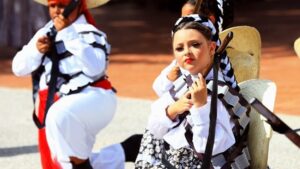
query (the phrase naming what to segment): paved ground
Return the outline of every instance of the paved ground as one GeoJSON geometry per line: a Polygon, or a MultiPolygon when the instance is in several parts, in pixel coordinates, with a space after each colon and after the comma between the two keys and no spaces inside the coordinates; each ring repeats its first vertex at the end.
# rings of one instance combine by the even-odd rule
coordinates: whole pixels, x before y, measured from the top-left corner
{"type": "MultiPolygon", "coordinates": [[[[1,135],[0,144],[0,168],[7,169],[15,169],[19,168],[24,169],[36,169],[40,168],[39,158],[37,150],[37,131],[31,119],[32,108],[31,97],[31,92],[28,90],[0,88],[0,96],[5,99],[0,99],[0,105],[1,109],[0,116],[0,131],[1,135]],[[12,105],[16,102],[23,103],[18,105],[12,105]]],[[[98,135],[94,150],[98,150],[104,146],[120,142],[132,134],[137,133],[142,133],[145,127],[149,113],[149,108],[152,101],[149,100],[135,99],[120,97],[118,100],[118,106],[117,113],[111,124],[98,135]]],[[[268,162],[272,169],[299,169],[300,163],[300,153],[299,149],[283,136],[274,133],[270,143],[269,162],[268,162]]],[[[298,116],[284,115],[280,114],[280,117],[293,127],[300,127],[299,124],[300,117],[298,116]]],[[[134,168],[132,163],[126,164],[126,169],[134,168]]]]}

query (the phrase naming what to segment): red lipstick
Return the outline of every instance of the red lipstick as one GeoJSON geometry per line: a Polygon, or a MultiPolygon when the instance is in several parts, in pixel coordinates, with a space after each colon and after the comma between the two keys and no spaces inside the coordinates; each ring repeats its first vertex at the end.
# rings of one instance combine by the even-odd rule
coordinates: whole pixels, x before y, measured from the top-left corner
{"type": "Polygon", "coordinates": [[[186,58],[188,59],[185,59],[185,61],[187,64],[191,64],[194,59],[190,58],[186,58]]]}

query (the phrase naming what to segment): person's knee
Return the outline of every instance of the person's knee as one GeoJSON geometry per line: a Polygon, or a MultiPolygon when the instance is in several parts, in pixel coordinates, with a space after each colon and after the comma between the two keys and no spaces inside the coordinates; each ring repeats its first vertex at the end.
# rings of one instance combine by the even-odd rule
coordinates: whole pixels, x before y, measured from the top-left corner
{"type": "Polygon", "coordinates": [[[70,124],[70,121],[72,121],[72,116],[71,118],[70,113],[66,112],[66,111],[56,107],[57,106],[52,106],[48,111],[46,118],[45,124],[46,126],[46,132],[58,132],[58,130],[64,129],[61,131],[66,131],[70,124]]]}

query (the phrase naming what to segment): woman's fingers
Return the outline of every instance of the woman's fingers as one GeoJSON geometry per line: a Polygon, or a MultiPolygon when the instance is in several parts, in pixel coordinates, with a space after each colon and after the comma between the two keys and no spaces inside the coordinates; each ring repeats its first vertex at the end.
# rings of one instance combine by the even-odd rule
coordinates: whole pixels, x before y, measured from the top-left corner
{"type": "Polygon", "coordinates": [[[188,92],[184,94],[184,98],[188,99],[189,101],[191,98],[191,94],[192,93],[188,92]]]}
{"type": "Polygon", "coordinates": [[[191,100],[194,106],[199,107],[205,104],[206,104],[207,94],[206,82],[204,77],[199,72],[198,77],[200,78],[195,79],[195,80],[192,85],[191,85],[189,89],[189,93],[191,94],[191,100]]]}
{"type": "Polygon", "coordinates": [[[199,82],[200,85],[201,83],[201,86],[206,88],[206,81],[202,74],[200,73],[198,73],[199,80],[198,78],[199,82]]]}

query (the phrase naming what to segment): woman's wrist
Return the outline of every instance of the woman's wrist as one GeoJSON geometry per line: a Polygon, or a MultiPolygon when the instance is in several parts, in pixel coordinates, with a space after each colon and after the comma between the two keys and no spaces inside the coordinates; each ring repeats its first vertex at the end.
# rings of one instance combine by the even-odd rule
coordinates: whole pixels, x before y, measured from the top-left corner
{"type": "Polygon", "coordinates": [[[201,102],[197,102],[199,103],[196,102],[192,105],[196,108],[197,108],[201,107],[205,105],[206,105],[207,101],[206,99],[205,101],[201,102]]]}
{"type": "Polygon", "coordinates": [[[166,113],[167,117],[173,121],[176,119],[177,115],[177,114],[174,110],[172,106],[173,105],[168,106],[166,109],[166,113]]]}

